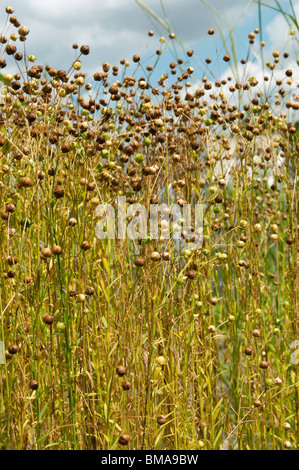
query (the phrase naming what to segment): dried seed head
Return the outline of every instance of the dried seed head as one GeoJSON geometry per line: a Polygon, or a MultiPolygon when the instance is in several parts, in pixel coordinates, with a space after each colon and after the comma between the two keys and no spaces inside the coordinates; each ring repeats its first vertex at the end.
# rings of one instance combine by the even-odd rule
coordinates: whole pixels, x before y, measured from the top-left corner
{"type": "Polygon", "coordinates": [[[117,366],[116,371],[117,375],[121,377],[125,375],[127,371],[127,368],[125,366],[121,365],[119,366],[117,366]]]}
{"type": "Polygon", "coordinates": [[[14,204],[10,203],[11,204],[7,204],[6,207],[6,212],[11,213],[15,212],[16,210],[16,206],[14,204]]]}
{"type": "Polygon", "coordinates": [[[11,344],[13,345],[8,346],[8,350],[9,354],[13,355],[17,353],[19,351],[19,347],[15,344],[11,344]]]}
{"type": "Polygon", "coordinates": [[[161,258],[161,257],[160,253],[154,251],[154,252],[151,253],[151,260],[155,261],[159,261],[161,258]]]}
{"type": "Polygon", "coordinates": [[[110,69],[110,64],[108,62],[104,62],[102,65],[103,71],[107,73],[110,69]]]}
{"type": "Polygon", "coordinates": [[[61,246],[57,245],[54,245],[52,249],[52,252],[53,254],[58,256],[62,254],[62,250],[61,246]]]}
{"type": "Polygon", "coordinates": [[[145,263],[145,259],[140,257],[141,258],[137,258],[135,261],[135,265],[138,267],[143,267],[145,263]]]}
{"type": "Polygon", "coordinates": [[[186,273],[187,278],[192,280],[195,279],[197,273],[195,272],[197,271],[191,270],[186,273]]]}
{"type": "Polygon", "coordinates": [[[5,358],[8,360],[12,358],[13,357],[12,354],[11,355],[7,349],[5,352],[5,358]]]}
{"type": "Polygon", "coordinates": [[[229,62],[230,60],[230,55],[229,54],[225,54],[223,57],[223,59],[225,62],[229,62]]]}
{"type": "Polygon", "coordinates": [[[85,294],[89,296],[93,296],[95,292],[94,288],[92,287],[87,287],[85,293],[85,294]]]}
{"type": "Polygon", "coordinates": [[[76,218],[70,218],[68,222],[69,226],[73,227],[77,225],[77,223],[78,223],[76,218]]]}
{"type": "Polygon", "coordinates": [[[266,369],[270,366],[269,365],[267,361],[261,361],[260,365],[258,366],[262,369],[266,369]]]}
{"type": "Polygon", "coordinates": [[[285,441],[284,444],[284,448],[286,449],[290,449],[292,446],[290,441],[285,441]]]}
{"type": "Polygon", "coordinates": [[[291,425],[289,423],[285,422],[282,427],[284,427],[282,428],[286,431],[289,431],[291,429],[291,425]]]}
{"type": "Polygon", "coordinates": [[[29,384],[30,389],[33,390],[37,390],[38,388],[38,382],[35,380],[31,380],[29,384]]]}
{"type": "Polygon", "coordinates": [[[85,251],[89,250],[91,246],[89,242],[87,241],[83,241],[81,244],[81,248],[84,252],[85,251]]]}
{"type": "Polygon", "coordinates": [[[14,12],[14,10],[12,6],[6,6],[5,10],[7,14],[13,14],[14,12]]]}
{"type": "Polygon", "coordinates": [[[157,418],[157,422],[159,425],[163,425],[167,423],[168,420],[166,416],[164,415],[159,415],[157,418]]]}
{"type": "Polygon", "coordinates": [[[216,306],[218,302],[218,298],[214,297],[213,296],[210,300],[210,303],[215,306],[215,304],[216,306]]]}
{"type": "Polygon", "coordinates": [[[44,319],[42,319],[44,323],[48,325],[52,325],[54,321],[54,316],[50,314],[46,314],[43,318],[44,319]]]}
{"type": "Polygon", "coordinates": [[[125,380],[122,384],[122,389],[125,391],[129,390],[131,387],[131,386],[130,382],[126,381],[125,380]]]}
{"type": "Polygon", "coordinates": [[[128,445],[130,440],[130,436],[128,434],[124,433],[119,437],[118,442],[119,444],[124,446],[128,445]]]}
{"type": "Polygon", "coordinates": [[[45,259],[46,258],[52,257],[51,256],[52,252],[51,248],[47,247],[46,247],[42,249],[41,252],[41,257],[45,259]]]}
{"type": "Polygon", "coordinates": [[[56,199],[63,198],[64,196],[64,189],[61,187],[58,187],[54,188],[54,189],[53,193],[56,198],[56,199]]]}
{"type": "Polygon", "coordinates": [[[252,355],[252,348],[248,347],[245,349],[245,355],[250,356],[252,355]]]}
{"type": "Polygon", "coordinates": [[[194,53],[195,52],[191,49],[190,49],[186,51],[188,52],[187,53],[188,57],[191,57],[194,53]]]}
{"type": "Polygon", "coordinates": [[[19,187],[22,188],[20,187],[28,188],[32,186],[32,180],[28,177],[24,176],[26,177],[22,177],[19,183],[19,187]]]}
{"type": "Polygon", "coordinates": [[[23,25],[18,29],[18,32],[21,37],[22,36],[27,36],[29,33],[29,28],[27,26],[23,25]]]}
{"type": "Polygon", "coordinates": [[[255,337],[260,337],[261,335],[261,331],[258,329],[256,329],[252,331],[252,335],[255,337]]]}
{"type": "Polygon", "coordinates": [[[86,55],[88,55],[90,51],[89,46],[87,45],[82,45],[80,49],[81,54],[86,55]]]}
{"type": "Polygon", "coordinates": [[[209,35],[213,35],[215,32],[213,28],[210,28],[208,31],[208,33],[209,35]]]}

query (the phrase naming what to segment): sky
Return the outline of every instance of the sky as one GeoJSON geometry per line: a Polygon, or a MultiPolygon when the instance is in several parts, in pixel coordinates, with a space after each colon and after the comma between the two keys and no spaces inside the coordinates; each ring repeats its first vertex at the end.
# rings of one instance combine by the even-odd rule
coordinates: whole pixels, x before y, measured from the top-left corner
{"type": "MultiPolygon", "coordinates": [[[[90,56],[82,58],[83,68],[91,73],[100,70],[103,61],[108,61],[113,65],[118,65],[121,58],[131,60],[133,54],[138,54],[150,63],[156,60],[155,50],[160,48],[159,38],[162,34],[168,41],[168,32],[140,7],[138,0],[13,0],[11,4],[18,19],[31,30],[26,43],[27,53],[33,54],[38,58],[37,63],[44,65],[49,64],[57,69],[62,68],[68,69],[74,59],[73,42],[90,45],[90,56]],[[151,28],[155,33],[154,38],[149,38],[147,33],[151,28]]],[[[247,34],[259,26],[257,3],[252,0],[163,0],[144,0],[144,4],[166,20],[185,47],[195,49],[194,58],[202,75],[207,71],[201,67],[206,57],[211,57],[215,63],[225,52],[217,24],[221,25],[225,39],[229,40],[229,27],[233,28],[238,58],[246,57],[248,46],[247,34]],[[207,35],[207,30],[211,27],[215,28],[216,34],[212,37],[207,35]]],[[[284,48],[286,50],[292,50],[292,39],[289,34],[289,28],[282,15],[268,8],[262,7],[263,37],[267,44],[264,52],[270,55],[272,50],[284,48]]],[[[187,58],[180,45],[175,41],[169,41],[170,45],[167,52],[161,58],[156,72],[160,75],[166,72],[167,62],[179,56],[187,58]]],[[[0,24],[4,25],[6,19],[5,8],[7,3],[0,0],[0,24]]],[[[299,0],[295,0],[293,4],[299,18],[299,0]]],[[[289,1],[281,0],[281,4],[289,8],[289,1]]],[[[264,0],[264,3],[274,4],[274,0],[264,0]]]]}

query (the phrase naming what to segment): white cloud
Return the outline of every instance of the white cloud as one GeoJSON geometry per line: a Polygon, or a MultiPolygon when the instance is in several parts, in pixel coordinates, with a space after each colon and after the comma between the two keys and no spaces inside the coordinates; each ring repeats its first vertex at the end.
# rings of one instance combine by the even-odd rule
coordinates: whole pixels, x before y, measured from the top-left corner
{"type": "MultiPolygon", "coordinates": [[[[117,64],[121,57],[129,58],[135,53],[142,53],[149,41],[147,34],[148,29],[164,30],[153,24],[152,18],[143,11],[137,4],[135,0],[109,0],[103,1],[87,0],[28,0],[14,0],[15,15],[30,28],[30,33],[27,43],[29,51],[36,55],[41,63],[49,63],[56,67],[66,66],[73,58],[71,47],[72,43],[89,44],[92,52],[86,62],[102,63],[105,59],[117,64]]],[[[169,20],[184,43],[189,44],[200,39],[206,33],[208,28],[216,24],[213,11],[199,0],[164,0],[166,12],[169,16],[169,20]]],[[[247,4],[249,0],[238,0],[238,7],[234,0],[225,0],[225,13],[232,18],[237,18],[242,8],[247,4]]],[[[163,17],[160,0],[143,0],[147,5],[163,17]]],[[[219,11],[223,10],[223,0],[213,0],[209,3],[219,11]]],[[[153,52],[159,45],[156,38],[150,42],[153,52]]]]}

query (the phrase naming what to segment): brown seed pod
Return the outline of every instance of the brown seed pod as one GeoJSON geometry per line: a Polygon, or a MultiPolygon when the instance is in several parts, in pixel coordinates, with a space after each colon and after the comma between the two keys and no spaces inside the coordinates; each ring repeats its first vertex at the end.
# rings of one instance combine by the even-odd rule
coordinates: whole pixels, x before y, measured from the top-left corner
{"type": "Polygon", "coordinates": [[[11,204],[7,204],[6,207],[6,212],[11,213],[15,212],[16,210],[16,206],[14,204],[10,203],[11,204]]]}
{"type": "Polygon", "coordinates": [[[210,28],[208,31],[208,33],[209,35],[213,35],[215,32],[213,28],[210,28]]]}
{"type": "Polygon", "coordinates": [[[19,347],[15,344],[11,344],[13,345],[8,346],[8,350],[9,354],[13,355],[17,353],[19,351],[19,347]]]}
{"type": "Polygon", "coordinates": [[[210,299],[210,303],[215,306],[216,304],[217,306],[218,301],[219,300],[215,297],[213,297],[210,299]]]}
{"type": "Polygon", "coordinates": [[[16,46],[13,45],[13,44],[9,44],[7,45],[5,50],[8,55],[12,55],[16,53],[16,46]]]}
{"type": "Polygon", "coordinates": [[[53,254],[58,256],[62,254],[62,250],[61,246],[57,245],[54,245],[52,249],[52,252],[53,254]]]}
{"type": "Polygon", "coordinates": [[[156,262],[160,260],[161,258],[161,256],[159,252],[154,251],[154,252],[151,253],[151,260],[156,262]]]}
{"type": "Polygon", "coordinates": [[[87,287],[85,291],[85,294],[89,296],[93,296],[95,292],[94,288],[92,287],[87,287]]]}
{"type": "Polygon", "coordinates": [[[117,375],[121,377],[125,375],[127,371],[127,368],[125,366],[121,365],[119,366],[117,366],[116,371],[117,375]]]}
{"type": "Polygon", "coordinates": [[[81,248],[84,252],[85,251],[89,250],[91,246],[89,242],[87,241],[83,241],[81,244],[81,248]]]}
{"type": "Polygon", "coordinates": [[[186,274],[187,278],[192,280],[195,279],[196,275],[197,274],[195,270],[189,270],[186,274]]]}
{"type": "Polygon", "coordinates": [[[135,265],[138,267],[143,267],[145,263],[145,259],[140,257],[141,258],[137,258],[135,261],[135,265]]]}
{"type": "Polygon", "coordinates": [[[136,54],[133,56],[133,62],[137,63],[138,62],[140,61],[140,56],[136,54]]]}
{"type": "Polygon", "coordinates": [[[24,176],[26,177],[22,177],[19,183],[19,187],[22,188],[20,187],[28,188],[32,186],[32,180],[28,177],[24,176]]]}
{"type": "Polygon", "coordinates": [[[88,55],[90,51],[89,46],[87,45],[82,45],[80,49],[81,54],[86,55],[88,55]]]}
{"type": "Polygon", "coordinates": [[[77,292],[77,291],[72,289],[68,291],[70,292],[69,293],[70,297],[76,297],[78,293],[77,292]]]}
{"type": "Polygon", "coordinates": [[[18,32],[21,37],[22,36],[27,36],[29,33],[29,28],[27,26],[23,25],[18,29],[18,32]]]}
{"type": "Polygon", "coordinates": [[[38,385],[39,385],[37,381],[35,380],[31,380],[29,384],[30,389],[32,390],[36,390],[38,389],[38,385]]]}
{"type": "Polygon", "coordinates": [[[262,369],[266,369],[270,366],[269,365],[267,361],[261,361],[260,365],[258,366],[262,369]]]}
{"type": "Polygon", "coordinates": [[[251,356],[253,351],[252,352],[252,348],[248,347],[245,349],[245,355],[250,356],[251,356]]]}
{"type": "Polygon", "coordinates": [[[125,391],[129,390],[131,387],[131,386],[130,382],[126,381],[125,380],[122,384],[122,389],[125,391]]]}
{"type": "Polygon", "coordinates": [[[70,218],[68,222],[69,226],[73,227],[77,225],[77,219],[75,218],[70,218]]]}
{"type": "Polygon", "coordinates": [[[52,257],[51,256],[52,252],[51,248],[47,247],[46,247],[42,249],[41,252],[41,257],[45,259],[46,258],[52,257]]]}
{"type": "Polygon", "coordinates": [[[128,444],[130,440],[130,436],[128,434],[124,433],[119,437],[118,442],[119,444],[124,446],[128,445],[128,444]]]}
{"type": "Polygon", "coordinates": [[[14,12],[14,10],[12,6],[6,6],[5,10],[7,14],[13,14],[14,12]]]}
{"type": "Polygon", "coordinates": [[[226,54],[223,56],[223,60],[226,62],[229,62],[230,60],[230,55],[226,54]]]}
{"type": "Polygon", "coordinates": [[[258,329],[256,329],[252,331],[253,336],[256,337],[260,337],[261,335],[261,331],[258,329]]]}
{"type": "Polygon", "coordinates": [[[57,199],[65,197],[64,196],[64,189],[61,187],[56,187],[53,192],[54,195],[57,199]]]}
{"type": "Polygon", "coordinates": [[[13,357],[12,353],[11,355],[7,349],[5,352],[5,358],[8,360],[12,358],[13,357]]]}
{"type": "Polygon", "coordinates": [[[7,263],[11,266],[16,264],[18,263],[18,259],[17,258],[12,256],[8,256],[6,259],[7,263]]]}
{"type": "Polygon", "coordinates": [[[187,56],[190,57],[194,54],[194,51],[192,49],[188,49],[190,50],[187,50],[187,56]]]}
{"type": "Polygon", "coordinates": [[[54,316],[50,314],[46,314],[43,318],[44,319],[42,319],[44,323],[48,325],[52,325],[54,321],[54,316]]]}
{"type": "Polygon", "coordinates": [[[159,425],[163,425],[167,423],[168,421],[167,417],[164,415],[159,415],[157,418],[157,422],[159,425]]]}

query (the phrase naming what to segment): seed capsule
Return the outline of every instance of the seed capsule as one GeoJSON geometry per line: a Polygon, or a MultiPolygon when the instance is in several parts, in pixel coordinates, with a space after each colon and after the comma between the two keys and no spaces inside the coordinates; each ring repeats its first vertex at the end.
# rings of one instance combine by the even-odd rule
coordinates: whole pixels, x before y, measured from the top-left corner
{"type": "Polygon", "coordinates": [[[129,390],[131,387],[131,386],[130,382],[126,381],[125,380],[122,384],[122,389],[125,391],[129,390]]]}
{"type": "Polygon", "coordinates": [[[159,425],[163,425],[167,423],[168,420],[166,416],[162,415],[159,415],[157,418],[157,422],[159,425]]]}
{"type": "Polygon", "coordinates": [[[267,361],[261,361],[260,366],[258,366],[262,369],[266,369],[270,366],[269,365],[267,361]]]}
{"type": "Polygon", "coordinates": [[[152,252],[151,256],[151,260],[155,261],[159,261],[161,259],[161,255],[157,252],[152,252]]]}
{"type": "Polygon", "coordinates": [[[121,434],[121,435],[118,440],[119,444],[124,446],[128,445],[128,444],[130,440],[130,436],[128,434],[125,433],[121,434]]]}
{"type": "Polygon", "coordinates": [[[64,189],[61,187],[56,187],[53,192],[55,197],[57,198],[57,199],[65,197],[64,196],[64,189]]]}
{"type": "Polygon", "coordinates": [[[62,254],[62,250],[61,246],[57,245],[54,245],[52,249],[52,252],[53,254],[58,256],[62,254]]]}
{"type": "Polygon", "coordinates": [[[121,377],[125,375],[127,371],[127,368],[125,366],[121,365],[117,367],[116,370],[117,375],[121,377]]]}
{"type": "Polygon", "coordinates": [[[52,252],[51,248],[47,247],[45,249],[44,247],[41,251],[41,254],[42,258],[45,258],[43,259],[51,257],[52,252]]]}
{"type": "Polygon", "coordinates": [[[35,380],[31,380],[29,384],[30,389],[33,390],[37,390],[38,388],[38,382],[35,380]]]}
{"type": "Polygon", "coordinates": [[[54,316],[53,316],[50,314],[46,314],[43,318],[43,322],[48,325],[52,325],[54,321],[54,316]]]}
{"type": "Polygon", "coordinates": [[[143,267],[145,263],[145,259],[143,258],[137,258],[135,261],[135,265],[138,267],[143,267]]]}
{"type": "Polygon", "coordinates": [[[81,244],[81,248],[84,252],[85,251],[89,250],[91,245],[90,244],[88,241],[83,241],[81,244]]]}
{"type": "Polygon", "coordinates": [[[9,354],[13,355],[15,354],[19,351],[19,347],[15,344],[8,346],[8,350],[9,354]]]}

